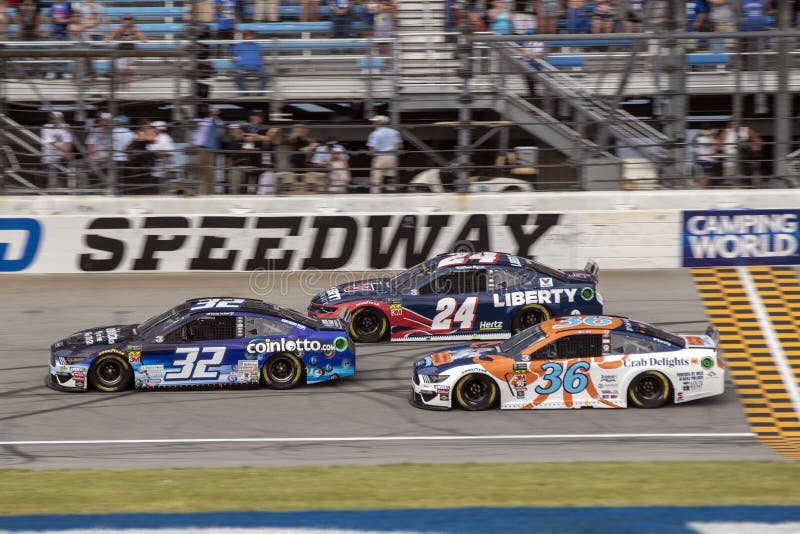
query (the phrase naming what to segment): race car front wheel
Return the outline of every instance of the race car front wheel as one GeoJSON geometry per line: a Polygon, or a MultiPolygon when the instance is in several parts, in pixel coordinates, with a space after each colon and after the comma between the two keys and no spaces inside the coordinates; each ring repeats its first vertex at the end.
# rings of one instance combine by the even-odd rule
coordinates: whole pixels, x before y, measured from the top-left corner
{"type": "Polygon", "coordinates": [[[455,398],[458,405],[462,408],[469,411],[476,411],[490,409],[495,403],[498,396],[498,389],[496,383],[491,378],[486,375],[480,374],[472,374],[464,377],[455,385],[455,398]]]}
{"type": "Polygon", "coordinates": [[[289,353],[282,353],[271,356],[262,366],[262,377],[266,385],[271,388],[280,390],[293,388],[299,383],[303,373],[303,365],[299,358],[293,354],[289,353]]]}
{"type": "Polygon", "coordinates": [[[647,371],[634,378],[628,389],[628,395],[631,402],[635,405],[642,408],[657,408],[662,406],[667,403],[670,397],[671,386],[668,378],[660,372],[654,371],[647,371]]]}
{"type": "Polygon", "coordinates": [[[98,358],[91,367],[89,374],[89,382],[95,389],[105,392],[116,392],[125,390],[130,386],[132,379],[132,371],[128,362],[122,356],[115,354],[106,354],[98,358]]]}
{"type": "Polygon", "coordinates": [[[366,307],[357,309],[353,312],[350,324],[350,333],[354,341],[358,342],[367,343],[381,341],[385,336],[388,330],[389,326],[388,320],[384,314],[375,308],[366,307]]]}
{"type": "Polygon", "coordinates": [[[512,323],[512,334],[515,334],[530,327],[540,323],[548,319],[550,314],[548,312],[545,308],[535,305],[530,305],[522,308],[515,317],[512,323]]]}

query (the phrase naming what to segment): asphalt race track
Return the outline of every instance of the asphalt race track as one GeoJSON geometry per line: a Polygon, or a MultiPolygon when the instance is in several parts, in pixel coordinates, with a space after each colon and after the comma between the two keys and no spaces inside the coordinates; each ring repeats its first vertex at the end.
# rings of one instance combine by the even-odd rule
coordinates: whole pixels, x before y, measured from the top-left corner
{"type": "MultiPolygon", "coordinates": [[[[411,362],[442,343],[359,345],[356,377],[281,393],[264,389],[69,394],[53,391],[44,385],[49,346],[55,340],[90,326],[137,322],[162,311],[187,298],[202,296],[252,296],[305,310],[311,294],[346,280],[346,273],[227,274],[0,276],[0,333],[0,466],[42,469],[212,466],[377,464],[403,462],[657,460],[781,459],[753,438],[732,384],[723,396],[656,410],[570,410],[558,411],[428,412],[408,405],[411,362]]],[[[600,288],[609,313],[627,315],[682,332],[702,332],[707,324],[688,270],[601,272],[600,288]]]]}

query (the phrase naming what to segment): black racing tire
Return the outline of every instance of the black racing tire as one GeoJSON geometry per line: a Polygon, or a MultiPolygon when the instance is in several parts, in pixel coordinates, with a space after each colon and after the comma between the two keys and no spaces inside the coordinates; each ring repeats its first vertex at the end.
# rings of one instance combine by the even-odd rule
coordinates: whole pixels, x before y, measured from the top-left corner
{"type": "Polygon", "coordinates": [[[547,309],[538,305],[528,305],[520,309],[513,319],[511,330],[513,335],[530,327],[540,323],[549,319],[551,315],[547,309]]]}
{"type": "Polygon", "coordinates": [[[266,360],[262,366],[261,376],[266,386],[272,389],[283,390],[294,388],[300,383],[304,373],[304,366],[301,360],[296,355],[289,353],[279,353],[273,355],[266,360]]]}
{"type": "Polygon", "coordinates": [[[89,370],[89,385],[95,389],[102,392],[116,392],[123,391],[129,388],[133,380],[133,373],[129,363],[123,356],[116,354],[105,354],[97,358],[89,370]]]}
{"type": "Polygon", "coordinates": [[[486,410],[492,408],[498,400],[499,394],[499,390],[495,381],[488,375],[477,373],[473,373],[465,376],[459,380],[454,389],[454,397],[457,405],[461,408],[468,411],[475,411],[486,410]]]}
{"type": "Polygon", "coordinates": [[[668,402],[671,397],[672,386],[669,380],[664,374],[657,371],[647,371],[636,376],[632,381],[628,387],[628,397],[630,402],[637,407],[646,409],[659,408],[668,402]]]}
{"type": "Polygon", "coordinates": [[[349,331],[351,336],[355,342],[366,343],[371,343],[378,342],[384,339],[389,332],[389,321],[385,314],[376,308],[368,307],[363,307],[353,311],[349,326],[349,331]]]}

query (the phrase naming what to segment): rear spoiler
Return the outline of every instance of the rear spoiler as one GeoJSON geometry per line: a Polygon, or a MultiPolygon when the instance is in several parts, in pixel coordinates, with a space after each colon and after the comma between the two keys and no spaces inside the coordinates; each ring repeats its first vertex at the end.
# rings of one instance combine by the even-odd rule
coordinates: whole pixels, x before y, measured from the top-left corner
{"type": "Polygon", "coordinates": [[[585,265],[584,270],[597,280],[599,272],[599,267],[596,261],[589,259],[585,265]]]}
{"type": "Polygon", "coordinates": [[[710,323],[705,332],[705,335],[709,337],[713,341],[715,346],[719,345],[720,338],[719,333],[715,326],[710,323]]]}

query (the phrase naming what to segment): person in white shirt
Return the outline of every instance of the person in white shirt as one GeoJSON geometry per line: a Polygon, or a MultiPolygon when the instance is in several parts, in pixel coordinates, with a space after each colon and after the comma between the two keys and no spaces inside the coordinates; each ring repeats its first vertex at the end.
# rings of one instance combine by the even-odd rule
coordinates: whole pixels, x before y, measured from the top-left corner
{"type": "Polygon", "coordinates": [[[157,152],[158,159],[153,171],[153,176],[157,178],[163,189],[168,172],[173,168],[173,164],[176,147],[173,140],[167,131],[167,124],[163,121],[155,121],[150,124],[158,131],[155,140],[147,149],[157,152]]]}
{"type": "Polygon", "coordinates": [[[41,129],[42,147],[42,163],[47,171],[48,181],[47,188],[63,187],[65,175],[63,171],[63,164],[73,159],[73,141],[72,136],[61,112],[56,111],[49,113],[49,122],[41,129]]]}
{"type": "Polygon", "coordinates": [[[377,115],[370,119],[377,127],[369,135],[367,146],[373,155],[371,167],[371,184],[370,193],[380,193],[386,177],[387,183],[393,190],[396,185],[398,160],[397,152],[403,147],[401,135],[397,130],[386,126],[390,121],[388,117],[381,115],[377,115]]]}
{"type": "Polygon", "coordinates": [[[717,155],[719,152],[719,143],[712,130],[707,127],[699,132],[692,142],[694,153],[695,162],[702,170],[702,176],[699,181],[699,185],[704,188],[715,185],[719,175],[717,161],[717,155]]]}
{"type": "Polygon", "coordinates": [[[95,0],[85,0],[74,6],[80,15],[80,21],[84,38],[88,41],[102,41],[107,29],[106,30],[105,8],[95,0]]]}

